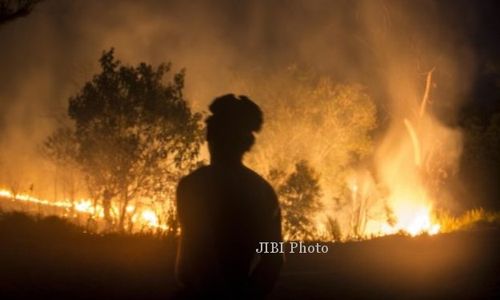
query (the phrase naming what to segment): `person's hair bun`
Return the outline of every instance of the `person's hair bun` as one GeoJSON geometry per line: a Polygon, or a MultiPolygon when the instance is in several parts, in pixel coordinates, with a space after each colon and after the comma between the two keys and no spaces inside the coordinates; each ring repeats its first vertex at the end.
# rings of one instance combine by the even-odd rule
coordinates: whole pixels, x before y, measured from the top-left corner
{"type": "Polygon", "coordinates": [[[220,120],[227,126],[235,127],[244,132],[257,132],[261,129],[263,121],[263,114],[259,106],[246,96],[241,96],[237,97],[233,94],[228,94],[216,98],[209,107],[209,109],[213,114],[213,118],[220,120]]]}

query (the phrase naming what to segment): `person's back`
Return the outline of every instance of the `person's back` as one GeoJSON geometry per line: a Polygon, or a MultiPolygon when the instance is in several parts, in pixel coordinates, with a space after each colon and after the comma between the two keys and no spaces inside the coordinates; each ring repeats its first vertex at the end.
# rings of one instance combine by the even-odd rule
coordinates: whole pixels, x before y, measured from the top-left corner
{"type": "Polygon", "coordinates": [[[277,278],[282,262],[282,254],[269,254],[257,255],[256,250],[261,241],[281,241],[280,211],[277,198],[271,186],[261,177],[241,163],[243,153],[249,150],[253,142],[253,131],[259,130],[262,122],[261,112],[255,104],[246,98],[238,99],[231,95],[216,99],[210,107],[214,115],[207,120],[207,136],[211,157],[211,165],[200,168],[181,180],[177,190],[177,203],[178,215],[181,227],[181,244],[179,249],[177,265],[177,276],[187,291],[191,291],[194,295],[229,295],[242,297],[263,295],[271,289],[277,278]]]}

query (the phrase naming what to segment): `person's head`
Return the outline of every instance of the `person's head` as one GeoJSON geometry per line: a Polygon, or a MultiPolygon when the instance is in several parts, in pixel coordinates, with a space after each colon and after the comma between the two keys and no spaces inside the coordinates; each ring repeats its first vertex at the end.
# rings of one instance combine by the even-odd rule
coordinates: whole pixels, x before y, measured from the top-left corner
{"type": "Polygon", "coordinates": [[[263,122],[263,114],[259,106],[247,97],[243,96],[237,97],[231,93],[214,99],[209,108],[212,115],[206,119],[207,129],[207,133],[206,137],[208,142],[210,154],[213,162],[229,162],[240,161],[245,152],[249,151],[255,140],[254,133],[259,131],[263,122]]]}

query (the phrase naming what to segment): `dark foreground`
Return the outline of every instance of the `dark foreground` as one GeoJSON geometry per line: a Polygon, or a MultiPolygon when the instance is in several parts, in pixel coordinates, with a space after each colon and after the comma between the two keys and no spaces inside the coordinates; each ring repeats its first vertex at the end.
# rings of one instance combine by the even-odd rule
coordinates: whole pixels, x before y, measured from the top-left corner
{"type": "MultiPolygon", "coordinates": [[[[415,238],[396,236],[366,241],[341,244],[330,244],[328,254],[315,255],[307,254],[288,255],[286,264],[279,282],[270,298],[279,299],[500,299],[500,228],[483,227],[463,232],[430,237],[426,236],[415,238]]],[[[0,299],[168,299],[175,287],[173,275],[174,241],[150,237],[109,235],[105,236],[88,235],[58,219],[47,219],[40,221],[17,215],[0,217],[0,299]]]]}

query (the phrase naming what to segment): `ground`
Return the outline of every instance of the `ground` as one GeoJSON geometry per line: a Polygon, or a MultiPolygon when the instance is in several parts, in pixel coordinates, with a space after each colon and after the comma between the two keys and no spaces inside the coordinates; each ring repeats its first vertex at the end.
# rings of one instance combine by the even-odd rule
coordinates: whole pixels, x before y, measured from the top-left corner
{"type": "MultiPolygon", "coordinates": [[[[500,295],[499,227],[479,226],[466,231],[432,236],[409,237],[397,236],[379,238],[367,241],[329,244],[328,254],[302,254],[288,255],[281,277],[270,299],[482,299],[498,299],[500,295]]],[[[0,299],[168,299],[174,290],[173,265],[175,254],[175,241],[167,239],[160,239],[153,236],[95,235],[87,234],[57,218],[38,220],[22,215],[8,215],[0,216],[0,299]]]]}

